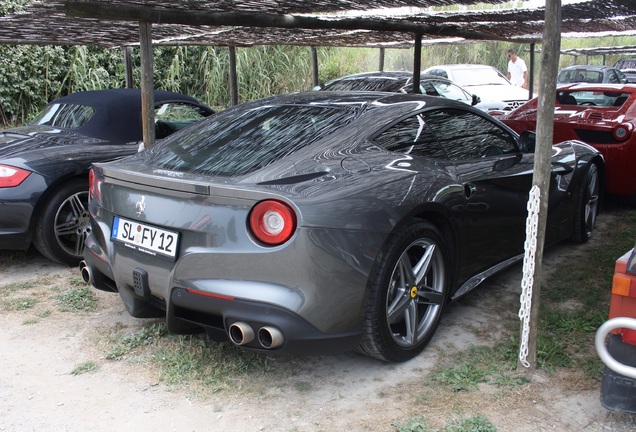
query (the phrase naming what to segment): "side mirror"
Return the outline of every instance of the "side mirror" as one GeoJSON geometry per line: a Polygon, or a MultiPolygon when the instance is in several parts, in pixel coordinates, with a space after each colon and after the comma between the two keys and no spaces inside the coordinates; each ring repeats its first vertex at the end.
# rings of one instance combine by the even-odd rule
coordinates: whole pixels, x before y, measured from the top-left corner
{"type": "Polygon", "coordinates": [[[478,104],[481,103],[481,100],[479,96],[475,94],[472,94],[472,103],[471,105],[473,106],[478,104]]]}
{"type": "Polygon", "coordinates": [[[534,153],[535,149],[536,141],[536,134],[534,131],[530,131],[526,130],[520,134],[519,143],[520,150],[525,153],[534,153]]]}

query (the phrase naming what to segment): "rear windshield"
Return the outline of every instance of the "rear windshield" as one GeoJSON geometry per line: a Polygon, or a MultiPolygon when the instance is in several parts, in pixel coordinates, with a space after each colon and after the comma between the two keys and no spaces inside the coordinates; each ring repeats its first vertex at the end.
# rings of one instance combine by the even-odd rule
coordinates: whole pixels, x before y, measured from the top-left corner
{"type": "Polygon", "coordinates": [[[331,83],[327,83],[321,90],[332,91],[374,91],[399,92],[406,84],[406,80],[401,79],[397,80],[388,78],[362,78],[358,79],[351,79],[336,81],[331,83]]]}
{"type": "Polygon", "coordinates": [[[55,103],[48,106],[30,123],[36,125],[44,125],[66,129],[76,129],[87,123],[94,114],[94,109],[89,106],[73,104],[55,103]]]}
{"type": "Polygon", "coordinates": [[[607,91],[558,91],[556,96],[558,105],[572,105],[587,106],[608,107],[621,107],[628,99],[631,93],[626,93],[607,91]]]}
{"type": "Polygon", "coordinates": [[[569,70],[563,70],[558,74],[557,81],[559,83],[575,83],[579,82],[596,83],[601,83],[603,80],[603,73],[599,71],[594,70],[578,69],[573,69],[569,70]]]}
{"type": "Polygon", "coordinates": [[[359,109],[351,107],[334,107],[294,105],[268,106],[229,114],[223,113],[200,125],[176,135],[157,145],[149,153],[149,164],[164,169],[219,176],[237,176],[249,174],[289,155],[334,132],[351,121],[356,115],[359,109]]]}

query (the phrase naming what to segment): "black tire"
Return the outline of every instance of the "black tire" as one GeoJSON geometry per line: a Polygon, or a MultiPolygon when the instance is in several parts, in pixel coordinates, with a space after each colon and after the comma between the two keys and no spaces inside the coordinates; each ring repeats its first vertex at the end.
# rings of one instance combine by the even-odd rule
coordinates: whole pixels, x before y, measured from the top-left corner
{"type": "Polygon", "coordinates": [[[82,258],[85,240],[91,229],[87,204],[88,200],[88,181],[79,179],[67,182],[58,187],[48,198],[43,206],[36,222],[33,243],[42,255],[52,260],[71,266],[77,266],[82,258]]]}
{"type": "Polygon", "coordinates": [[[590,163],[577,193],[572,240],[579,243],[586,243],[591,237],[599,210],[600,202],[600,181],[598,168],[595,163],[590,163]]]}
{"type": "Polygon", "coordinates": [[[448,272],[449,256],[443,238],[437,229],[428,222],[419,221],[407,224],[397,231],[381,255],[369,283],[370,293],[363,328],[363,339],[357,351],[366,355],[386,361],[394,362],[405,361],[412,358],[421,352],[433,336],[438,326],[449,295],[449,281],[448,272]]]}

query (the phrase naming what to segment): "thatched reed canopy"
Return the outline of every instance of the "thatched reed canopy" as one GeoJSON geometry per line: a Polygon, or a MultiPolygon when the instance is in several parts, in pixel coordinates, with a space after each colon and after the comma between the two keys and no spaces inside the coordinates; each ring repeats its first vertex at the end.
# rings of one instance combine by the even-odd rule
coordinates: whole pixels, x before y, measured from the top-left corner
{"type": "MultiPolygon", "coordinates": [[[[521,7],[484,9],[488,6],[502,6],[503,0],[263,0],[41,0],[0,17],[0,44],[94,45],[108,47],[129,46],[139,44],[139,22],[151,22],[153,45],[205,45],[241,47],[259,45],[352,46],[407,48],[414,46],[414,35],[421,35],[423,43],[458,43],[468,41],[499,40],[541,43],[546,8],[533,6],[525,1],[521,7]],[[452,5],[467,6],[458,12],[433,12],[424,8],[452,5]],[[469,6],[481,5],[480,12],[469,6]],[[396,12],[386,8],[403,8],[396,12]]],[[[636,34],[636,0],[586,0],[562,5],[562,34],[636,34]]]]}

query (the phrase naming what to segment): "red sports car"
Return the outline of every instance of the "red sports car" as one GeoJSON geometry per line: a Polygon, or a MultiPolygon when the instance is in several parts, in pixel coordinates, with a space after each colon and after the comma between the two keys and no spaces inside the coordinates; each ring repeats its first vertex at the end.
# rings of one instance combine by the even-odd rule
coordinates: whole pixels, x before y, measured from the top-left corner
{"type": "MultiPolygon", "coordinates": [[[[554,122],[554,143],[575,139],[588,143],[599,150],[604,156],[607,168],[605,191],[609,194],[627,197],[631,203],[636,204],[636,105],[636,84],[574,84],[557,88],[554,122]]],[[[502,115],[499,119],[519,133],[525,130],[536,130],[536,119],[538,102],[536,97],[514,111],[502,115]]]]}

